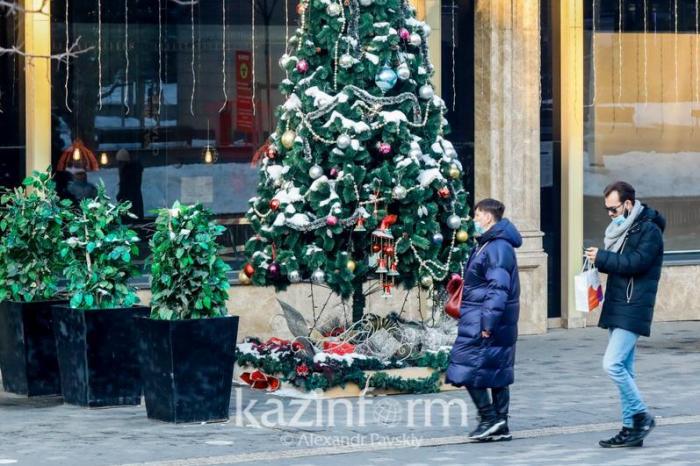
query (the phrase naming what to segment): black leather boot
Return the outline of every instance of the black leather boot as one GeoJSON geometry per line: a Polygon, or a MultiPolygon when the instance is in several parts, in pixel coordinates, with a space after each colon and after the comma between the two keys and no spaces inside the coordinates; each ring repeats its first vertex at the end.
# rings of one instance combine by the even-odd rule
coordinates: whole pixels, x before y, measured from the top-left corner
{"type": "Polygon", "coordinates": [[[499,419],[504,421],[504,425],[489,436],[489,439],[495,441],[504,441],[511,440],[512,436],[509,430],[508,423],[508,417],[510,397],[509,387],[504,387],[491,389],[495,411],[498,418],[499,419]]]}
{"type": "Polygon", "coordinates": [[[467,388],[469,394],[478,410],[480,421],[478,425],[469,435],[469,439],[482,440],[488,440],[487,437],[497,431],[505,425],[505,421],[499,418],[492,403],[487,389],[473,388],[467,388]]]}

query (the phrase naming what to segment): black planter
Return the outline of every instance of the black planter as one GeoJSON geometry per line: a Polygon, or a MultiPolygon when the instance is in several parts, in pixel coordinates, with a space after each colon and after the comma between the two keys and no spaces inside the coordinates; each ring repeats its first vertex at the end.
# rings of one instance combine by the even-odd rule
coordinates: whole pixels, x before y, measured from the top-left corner
{"type": "Polygon", "coordinates": [[[82,406],[95,407],[126,405],[139,405],[141,400],[142,386],[138,362],[134,316],[149,316],[149,308],[141,306],[122,309],[96,310],[77,310],[64,306],[53,306],[54,326],[58,358],[61,374],[61,383],[63,398],[66,403],[82,406]]]}
{"type": "Polygon", "coordinates": [[[8,392],[28,396],[61,395],[60,379],[52,321],[51,305],[63,304],[67,301],[44,301],[28,303],[5,301],[0,303],[0,368],[4,390],[8,392]]]}
{"type": "Polygon", "coordinates": [[[174,423],[224,421],[228,419],[239,316],[226,317],[175,321],[136,318],[139,333],[139,356],[144,386],[144,394],[148,418],[174,423]]]}

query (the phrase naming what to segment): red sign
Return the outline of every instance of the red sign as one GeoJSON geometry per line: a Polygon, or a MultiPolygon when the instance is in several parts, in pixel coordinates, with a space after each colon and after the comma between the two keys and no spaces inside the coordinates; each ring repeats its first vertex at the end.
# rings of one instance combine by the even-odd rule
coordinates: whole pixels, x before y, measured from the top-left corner
{"type": "Polygon", "coordinates": [[[252,56],[250,52],[246,51],[236,51],[235,57],[236,67],[236,88],[237,92],[236,103],[236,127],[238,131],[245,132],[254,132],[254,126],[253,108],[252,97],[252,56]]]}

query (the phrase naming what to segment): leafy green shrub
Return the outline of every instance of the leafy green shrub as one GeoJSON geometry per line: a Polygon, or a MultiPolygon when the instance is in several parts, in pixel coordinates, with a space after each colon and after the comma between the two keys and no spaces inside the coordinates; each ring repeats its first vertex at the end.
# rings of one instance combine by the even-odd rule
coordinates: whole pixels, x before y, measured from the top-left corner
{"type": "Polygon", "coordinates": [[[152,318],[167,320],[192,319],[225,316],[227,312],[225,304],[228,297],[227,290],[229,286],[226,273],[230,269],[218,255],[218,247],[216,240],[226,229],[213,221],[211,212],[198,204],[192,206],[180,205],[177,201],[171,209],[160,209],[156,224],[156,232],[150,242],[152,255],[151,262],[152,318]]]}
{"type": "Polygon", "coordinates": [[[0,213],[0,300],[10,300],[26,302],[55,299],[59,295],[57,283],[62,265],[58,252],[60,243],[63,237],[61,209],[70,205],[70,201],[60,201],[49,173],[36,171],[24,180],[22,186],[3,193],[0,199],[2,206],[0,213]]]}
{"type": "Polygon", "coordinates": [[[123,216],[133,216],[128,212],[131,206],[129,202],[112,204],[102,183],[98,188],[97,198],[81,200],[78,210],[64,212],[68,236],[61,244],[60,255],[67,261],[64,273],[68,282],[67,289],[71,296],[70,307],[77,309],[104,309],[129,307],[139,302],[135,287],[128,285],[128,280],[138,274],[138,269],[132,262],[132,257],[138,255],[139,249],[137,244],[140,240],[136,233],[120,222],[123,216]]]}

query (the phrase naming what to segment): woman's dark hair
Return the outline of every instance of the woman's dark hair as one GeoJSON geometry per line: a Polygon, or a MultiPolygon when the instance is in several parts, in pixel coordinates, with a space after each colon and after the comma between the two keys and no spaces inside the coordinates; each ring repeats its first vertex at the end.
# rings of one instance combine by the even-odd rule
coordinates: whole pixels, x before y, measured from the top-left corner
{"type": "Polygon", "coordinates": [[[487,198],[478,202],[475,206],[475,210],[478,210],[492,214],[496,222],[500,221],[503,217],[505,209],[505,205],[501,202],[497,200],[491,198],[487,198]]]}
{"type": "Polygon", "coordinates": [[[634,203],[636,199],[636,194],[635,190],[632,185],[626,182],[622,181],[615,181],[607,186],[604,191],[604,197],[606,198],[613,192],[617,192],[621,203],[625,202],[628,200],[634,203]]]}

